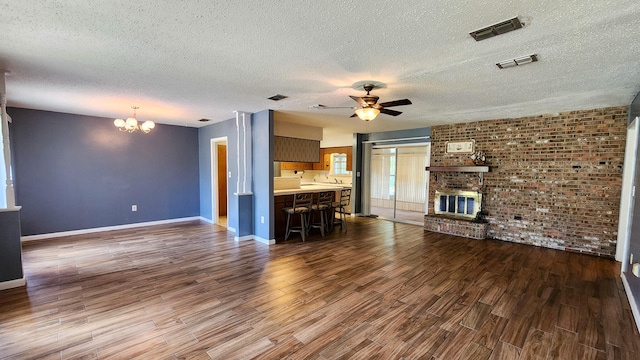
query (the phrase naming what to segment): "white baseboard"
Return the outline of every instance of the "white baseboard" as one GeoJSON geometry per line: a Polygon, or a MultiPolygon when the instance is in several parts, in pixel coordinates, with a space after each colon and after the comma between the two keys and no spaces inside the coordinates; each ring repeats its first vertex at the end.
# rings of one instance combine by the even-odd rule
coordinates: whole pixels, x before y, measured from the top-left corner
{"type": "Polygon", "coordinates": [[[239,241],[244,241],[253,240],[254,238],[254,236],[252,235],[248,235],[240,237],[236,236],[235,235],[234,240],[238,242],[239,241]]]}
{"type": "Polygon", "coordinates": [[[21,279],[17,279],[8,281],[0,282],[0,291],[3,290],[19,287],[27,285],[26,284],[26,279],[27,278],[23,277],[21,279]]]}
{"type": "Polygon", "coordinates": [[[201,216],[200,219],[202,221],[210,224],[214,224],[214,221],[212,220],[201,216]]]}
{"type": "Polygon", "coordinates": [[[621,275],[625,290],[632,312],[635,322],[637,328],[640,333],[640,309],[638,309],[637,303],[632,292],[628,283],[626,277],[623,272],[621,275]]]}
{"type": "Polygon", "coordinates": [[[128,224],[113,226],[94,228],[61,232],[24,236],[21,237],[21,241],[24,242],[52,238],[68,236],[87,234],[99,232],[118,230],[128,229],[140,227],[159,225],[181,222],[184,222],[198,220],[203,220],[203,218],[199,216],[182,218],[138,223],[128,224]]]}
{"type": "Polygon", "coordinates": [[[268,245],[272,245],[276,243],[275,240],[276,239],[270,239],[272,240],[265,239],[258,236],[254,236],[254,240],[261,243],[268,245]]]}
{"type": "Polygon", "coordinates": [[[229,231],[235,233],[237,232],[235,228],[227,226],[227,231],[229,231]]]}

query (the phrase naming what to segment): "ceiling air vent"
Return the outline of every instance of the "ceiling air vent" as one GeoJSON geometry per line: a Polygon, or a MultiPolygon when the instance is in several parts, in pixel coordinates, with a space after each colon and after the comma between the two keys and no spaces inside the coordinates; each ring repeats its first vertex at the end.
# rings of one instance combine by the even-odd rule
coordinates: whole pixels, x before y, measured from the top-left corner
{"type": "Polygon", "coordinates": [[[208,122],[212,120],[206,118],[202,118],[197,121],[202,122],[208,122]]]}
{"type": "Polygon", "coordinates": [[[275,101],[279,101],[288,97],[284,95],[278,94],[275,95],[268,98],[269,99],[275,101]]]}
{"type": "Polygon", "coordinates": [[[471,32],[470,34],[476,41],[480,41],[521,28],[524,26],[516,16],[515,18],[505,21],[471,32]]]}
{"type": "Polygon", "coordinates": [[[504,69],[506,68],[513,67],[530,63],[538,61],[538,58],[536,54],[532,54],[532,55],[525,56],[513,59],[502,61],[496,64],[500,69],[504,69]]]}

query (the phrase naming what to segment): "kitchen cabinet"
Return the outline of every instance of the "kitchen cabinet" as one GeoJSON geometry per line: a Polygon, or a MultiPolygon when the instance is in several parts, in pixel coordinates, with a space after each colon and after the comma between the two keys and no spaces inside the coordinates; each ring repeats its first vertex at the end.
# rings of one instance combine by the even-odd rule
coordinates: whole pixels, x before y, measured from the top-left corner
{"type": "Polygon", "coordinates": [[[312,169],[315,170],[325,170],[324,163],[325,165],[324,157],[325,153],[325,149],[321,147],[320,152],[319,160],[318,162],[314,162],[313,165],[312,169]]]}
{"type": "Polygon", "coordinates": [[[313,163],[305,162],[281,162],[280,164],[281,170],[312,170],[313,168],[313,163]]]}
{"type": "Polygon", "coordinates": [[[346,154],[346,171],[352,171],[352,146],[345,146],[341,147],[321,148],[321,155],[323,155],[322,153],[324,150],[324,155],[329,155],[325,157],[323,170],[330,170],[330,157],[332,153],[346,154]]]}

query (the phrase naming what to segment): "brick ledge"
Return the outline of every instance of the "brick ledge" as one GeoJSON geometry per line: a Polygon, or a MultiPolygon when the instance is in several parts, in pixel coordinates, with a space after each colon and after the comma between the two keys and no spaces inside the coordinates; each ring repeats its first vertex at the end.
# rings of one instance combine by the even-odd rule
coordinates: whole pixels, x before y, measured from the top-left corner
{"type": "Polygon", "coordinates": [[[487,238],[488,227],[489,223],[478,223],[470,220],[453,218],[439,215],[424,215],[424,230],[429,231],[453,235],[482,240],[487,238]]]}

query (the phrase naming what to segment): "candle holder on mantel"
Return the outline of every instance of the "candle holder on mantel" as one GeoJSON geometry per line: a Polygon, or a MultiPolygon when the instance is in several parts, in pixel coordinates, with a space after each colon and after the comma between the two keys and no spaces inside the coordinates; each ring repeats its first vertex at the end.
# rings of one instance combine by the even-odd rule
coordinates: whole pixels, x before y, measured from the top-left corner
{"type": "Polygon", "coordinates": [[[470,157],[474,164],[475,165],[477,166],[482,165],[486,165],[486,158],[484,152],[480,151],[475,151],[470,157]]]}

